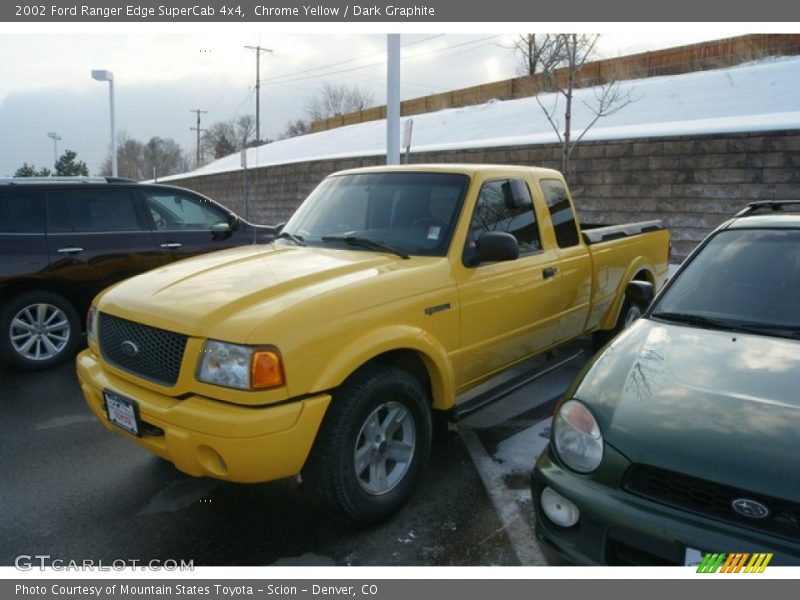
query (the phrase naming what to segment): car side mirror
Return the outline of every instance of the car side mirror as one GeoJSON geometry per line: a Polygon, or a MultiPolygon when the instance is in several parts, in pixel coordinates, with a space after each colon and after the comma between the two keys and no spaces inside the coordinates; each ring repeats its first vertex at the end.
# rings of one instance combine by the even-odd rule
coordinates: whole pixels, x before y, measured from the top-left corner
{"type": "Polygon", "coordinates": [[[635,280],[628,283],[625,292],[625,296],[633,303],[643,307],[649,306],[655,294],[654,286],[651,282],[635,280]]]}
{"type": "Polygon", "coordinates": [[[229,227],[229,231],[233,231],[239,228],[241,220],[235,213],[230,213],[227,220],[229,227]]]}
{"type": "Polygon", "coordinates": [[[488,262],[497,262],[515,260],[519,257],[519,246],[515,237],[507,232],[501,232],[494,231],[485,233],[476,240],[477,263],[488,262]]]}

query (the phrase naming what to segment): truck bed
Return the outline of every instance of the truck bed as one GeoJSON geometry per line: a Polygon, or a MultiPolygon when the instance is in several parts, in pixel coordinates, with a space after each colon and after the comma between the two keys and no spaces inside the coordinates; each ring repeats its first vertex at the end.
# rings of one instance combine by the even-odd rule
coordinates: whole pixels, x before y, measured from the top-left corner
{"type": "Polygon", "coordinates": [[[581,224],[583,238],[586,244],[589,245],[621,238],[629,237],[645,233],[664,229],[663,224],[661,220],[652,220],[616,225],[588,224],[581,224]]]}

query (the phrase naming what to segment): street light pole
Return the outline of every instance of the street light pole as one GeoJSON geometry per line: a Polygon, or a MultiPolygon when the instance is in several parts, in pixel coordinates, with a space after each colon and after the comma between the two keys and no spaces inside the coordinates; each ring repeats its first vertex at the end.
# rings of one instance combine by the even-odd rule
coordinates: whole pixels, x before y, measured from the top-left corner
{"type": "Polygon", "coordinates": [[[117,168],[116,138],[115,125],[114,81],[114,77],[112,72],[107,70],[91,70],[92,78],[98,81],[109,81],[110,122],[111,130],[111,152],[112,176],[116,177],[118,173],[117,168]]]}
{"type": "Polygon", "coordinates": [[[54,167],[55,169],[58,161],[57,146],[58,141],[62,140],[62,137],[58,133],[54,132],[47,132],[47,136],[53,140],[54,144],[54,167]]]}

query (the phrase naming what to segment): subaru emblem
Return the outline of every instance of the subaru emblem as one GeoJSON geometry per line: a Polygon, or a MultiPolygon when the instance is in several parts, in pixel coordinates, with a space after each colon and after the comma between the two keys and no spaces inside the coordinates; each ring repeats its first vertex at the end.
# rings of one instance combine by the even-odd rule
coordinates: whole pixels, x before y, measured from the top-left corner
{"type": "Polygon", "coordinates": [[[743,498],[733,500],[732,505],[733,509],[739,514],[746,517],[754,519],[761,519],[766,518],[769,514],[769,509],[763,504],[755,500],[743,498]]]}
{"type": "Polygon", "coordinates": [[[139,352],[139,348],[135,342],[128,340],[126,340],[121,343],[121,349],[122,353],[129,357],[135,357],[139,352]]]}

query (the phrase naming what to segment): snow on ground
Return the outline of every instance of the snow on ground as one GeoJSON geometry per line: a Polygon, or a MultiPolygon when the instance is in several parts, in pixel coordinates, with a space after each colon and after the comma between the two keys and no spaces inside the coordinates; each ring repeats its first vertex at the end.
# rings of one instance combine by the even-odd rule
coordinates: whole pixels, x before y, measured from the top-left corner
{"type": "Polygon", "coordinates": [[[537,458],[546,447],[549,441],[551,419],[548,417],[538,422],[532,426],[500,442],[493,457],[501,462],[499,467],[505,475],[519,474],[529,474],[537,458]]]}
{"type": "MultiPolygon", "coordinates": [[[[623,91],[629,90],[635,101],[614,114],[602,119],[585,134],[584,140],[605,140],[734,132],[763,131],[800,128],[800,57],[782,57],[717,70],[620,82],[623,91]]],[[[450,109],[413,116],[412,152],[551,143],[558,141],[550,124],[533,97],[506,101],[493,100],[480,105],[450,109]]],[[[248,168],[335,158],[385,154],[386,120],[378,120],[274,142],[247,151],[248,168]]],[[[573,135],[578,135],[593,116],[586,104],[591,105],[596,88],[576,89],[573,107],[573,135]]],[[[164,177],[162,181],[200,175],[207,175],[241,169],[241,157],[238,153],[215,161],[187,174],[164,177]]],[[[546,106],[556,100],[555,94],[541,96],[546,106]]],[[[563,98],[558,110],[563,116],[563,98]]]]}

